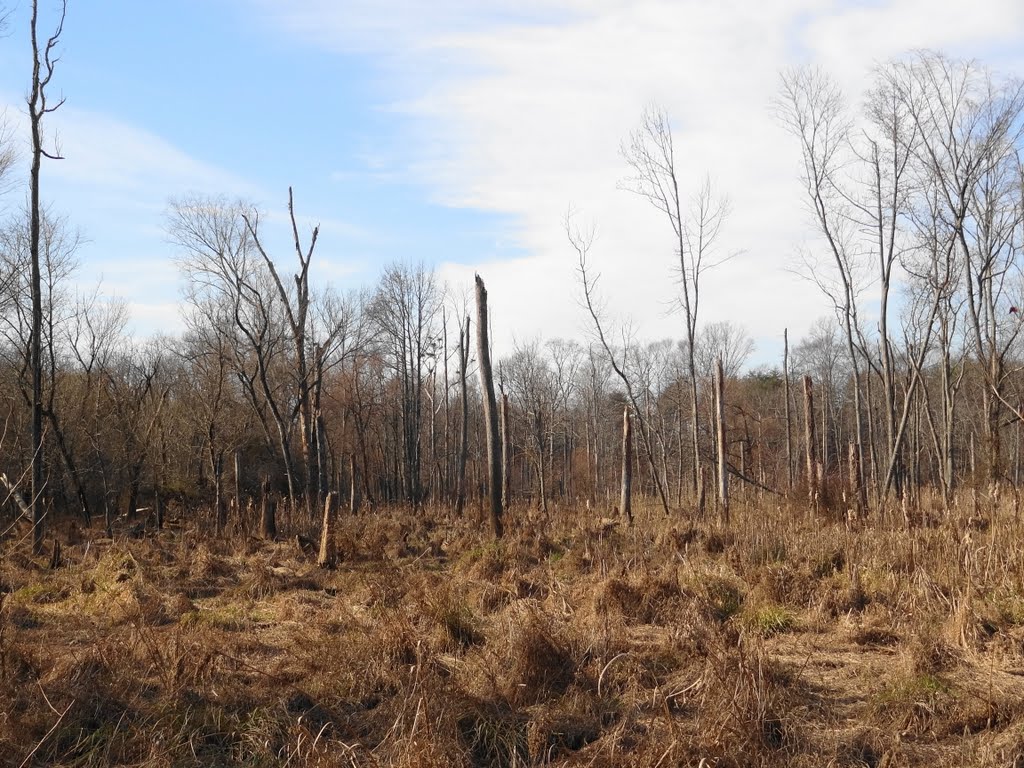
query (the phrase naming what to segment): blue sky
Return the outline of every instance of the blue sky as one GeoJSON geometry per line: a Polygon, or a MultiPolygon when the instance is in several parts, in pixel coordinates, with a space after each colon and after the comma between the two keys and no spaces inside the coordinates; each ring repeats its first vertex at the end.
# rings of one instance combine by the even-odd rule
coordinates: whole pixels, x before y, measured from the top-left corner
{"type": "MultiPolygon", "coordinates": [[[[1024,5],[1017,0],[976,0],[968,10],[954,0],[763,0],[518,0],[172,0],[71,0],[54,87],[68,101],[49,124],[68,160],[44,166],[44,196],[83,233],[82,277],[129,301],[139,333],[177,329],[178,278],[162,223],[168,199],[188,193],[245,197],[281,221],[290,184],[304,225],[323,224],[316,274],[342,288],[369,286],[383,266],[398,259],[432,264],[459,295],[477,270],[489,283],[499,344],[538,334],[582,337],[585,327],[562,220],[570,205],[597,228],[593,265],[602,273],[611,317],[629,319],[642,337],[681,336],[681,322],[666,311],[673,294],[671,233],[656,213],[616,186],[626,172],[617,148],[652,99],[672,115],[681,169],[695,189],[709,173],[734,204],[723,247],[744,253],[708,277],[703,320],[729,320],[748,327],[766,360],[775,356],[785,326],[798,338],[828,309],[813,287],[791,274],[795,251],[815,245],[800,197],[796,148],[769,115],[781,68],[810,60],[833,72],[856,104],[871,66],[915,46],[979,57],[1002,71],[1024,76],[1024,5]]],[[[0,47],[0,102],[19,131],[28,79],[27,0],[7,0],[14,12],[0,47]]],[[[22,193],[14,192],[0,203],[15,208],[22,193]]]]}
{"type": "MultiPolygon", "coordinates": [[[[44,197],[84,235],[80,254],[84,282],[102,277],[106,289],[136,304],[136,326],[143,332],[166,328],[177,289],[171,249],[161,229],[165,203],[174,196],[193,193],[244,197],[261,205],[269,215],[284,215],[288,185],[294,186],[297,210],[307,227],[321,223],[319,276],[343,288],[370,285],[383,265],[398,259],[467,262],[484,253],[515,253],[515,246],[502,236],[508,215],[434,203],[429,186],[403,171],[416,161],[408,146],[409,125],[390,106],[403,96],[402,85],[378,56],[313,45],[297,35],[279,33],[272,16],[241,2],[142,3],[124,0],[70,1],[53,93],[66,96],[66,105],[52,117],[49,134],[57,139],[67,160],[44,165],[44,197]]],[[[0,92],[10,104],[7,116],[16,123],[24,109],[17,98],[27,90],[30,56],[27,40],[27,3],[22,0],[10,19],[6,37],[0,40],[0,92]]],[[[21,201],[17,192],[6,199],[7,208],[21,201]]],[[[290,256],[281,238],[282,258],[290,256]]]]}

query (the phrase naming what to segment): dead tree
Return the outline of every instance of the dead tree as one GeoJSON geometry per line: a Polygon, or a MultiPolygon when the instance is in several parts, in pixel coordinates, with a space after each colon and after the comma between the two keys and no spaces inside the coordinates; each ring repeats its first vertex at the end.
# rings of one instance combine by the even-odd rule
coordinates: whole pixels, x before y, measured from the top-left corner
{"type": "Polygon", "coordinates": [[[468,454],[468,424],[469,412],[467,374],[470,340],[470,318],[466,315],[464,329],[460,328],[459,347],[459,369],[461,416],[459,453],[457,465],[455,515],[461,516],[464,508],[465,500],[465,479],[468,454]]]}
{"type": "Polygon", "coordinates": [[[43,147],[42,121],[45,116],[57,110],[64,102],[63,98],[52,104],[48,102],[46,90],[52,79],[57,59],[53,53],[61,35],[66,13],[66,0],[62,2],[58,22],[54,33],[40,45],[37,29],[39,0],[33,0],[31,15],[31,39],[33,62],[31,90],[28,103],[32,142],[32,156],[30,172],[30,238],[32,306],[31,361],[32,383],[31,452],[31,492],[30,501],[33,529],[33,552],[37,554],[42,551],[44,528],[44,507],[42,503],[44,458],[43,454],[42,347],[42,302],[40,256],[41,205],[40,198],[40,174],[42,158],[61,159],[59,154],[46,151],[43,147]]]}
{"type": "Polygon", "coordinates": [[[816,450],[817,446],[813,399],[813,384],[810,376],[804,376],[803,381],[805,429],[806,472],[808,488],[808,496],[812,505],[816,506],[819,492],[817,480],[817,463],[816,450]]]}
{"type": "Polygon", "coordinates": [[[728,525],[730,519],[728,473],[726,457],[727,453],[725,415],[724,398],[724,379],[722,359],[720,356],[716,361],[715,376],[715,411],[717,443],[718,495],[723,524],[728,525]]]}
{"type": "Polygon", "coordinates": [[[793,460],[792,427],[790,384],[788,329],[784,329],[784,357],[783,364],[784,382],[784,395],[785,401],[784,410],[786,425],[786,450],[787,472],[787,487],[791,492],[793,484],[793,460]]]}
{"type": "Polygon", "coordinates": [[[631,503],[632,471],[633,461],[632,426],[630,415],[630,406],[626,404],[623,410],[622,462],[621,481],[621,491],[620,504],[622,513],[626,518],[629,525],[633,525],[633,517],[631,503]]]}
{"type": "Polygon", "coordinates": [[[490,514],[495,537],[500,539],[503,534],[501,443],[498,425],[497,405],[493,381],[488,334],[487,290],[480,276],[475,275],[477,316],[477,349],[479,373],[483,395],[489,475],[490,514]]]}
{"type": "Polygon", "coordinates": [[[317,563],[319,568],[334,568],[337,563],[337,550],[335,536],[336,500],[338,496],[332,491],[326,494],[324,508],[319,555],[317,563]]]}
{"type": "MultiPolygon", "coordinates": [[[[834,278],[825,277],[814,263],[806,265],[811,278],[831,300],[842,320],[849,360],[853,373],[853,400],[854,434],[862,470],[864,466],[864,434],[860,358],[855,337],[859,334],[857,268],[856,256],[865,251],[851,241],[851,232],[868,227],[851,226],[849,192],[839,184],[844,151],[849,147],[851,128],[841,93],[835,83],[818,71],[803,67],[783,76],[782,91],[776,102],[779,118],[799,142],[802,154],[804,191],[812,205],[814,222],[827,245],[834,265],[834,278]]],[[[808,492],[814,493],[813,478],[808,492]]]]}
{"type": "Polygon", "coordinates": [[[357,466],[355,453],[349,453],[349,511],[351,515],[355,515],[359,509],[359,495],[357,479],[357,466]]]}
{"type": "Polygon", "coordinates": [[[863,514],[863,509],[861,505],[862,489],[860,485],[861,473],[859,462],[859,455],[856,449],[856,444],[852,442],[848,446],[848,466],[849,502],[853,511],[858,517],[863,514]]]}
{"type": "Polygon", "coordinates": [[[221,536],[225,531],[227,523],[227,505],[224,498],[223,485],[223,454],[218,454],[215,461],[214,468],[215,496],[214,506],[216,534],[221,536]]]}
{"type": "MultiPolygon", "coordinates": [[[[622,364],[618,362],[605,334],[597,304],[596,286],[599,276],[592,276],[588,271],[587,261],[593,238],[593,232],[583,233],[573,227],[571,220],[568,216],[565,221],[566,234],[570,244],[577,253],[578,261],[577,269],[583,291],[584,302],[593,323],[597,338],[616,376],[623,382],[629,402],[644,427],[650,426],[644,419],[632,382],[626,371],[628,345],[623,351],[622,364]]],[[[670,512],[663,480],[656,464],[650,433],[652,429],[642,428],[639,431],[649,467],[664,511],[667,516],[670,512]]]]}
{"type": "Polygon", "coordinates": [[[501,416],[500,421],[501,436],[502,494],[503,506],[507,509],[510,504],[511,480],[511,450],[509,401],[508,394],[502,390],[501,416]]]}
{"type": "Polygon", "coordinates": [[[653,105],[644,110],[639,127],[622,146],[621,153],[635,174],[623,182],[622,187],[643,197],[667,217],[673,232],[673,244],[678,263],[680,295],[678,301],[684,316],[687,346],[687,363],[691,393],[691,438],[693,454],[692,490],[696,491],[700,476],[699,421],[695,351],[701,280],[703,274],[730,257],[714,260],[714,247],[729,212],[728,201],[713,195],[711,183],[708,179],[689,204],[681,194],[671,126],[668,113],[653,105]]]}
{"type": "Polygon", "coordinates": [[[277,534],[276,525],[276,502],[271,496],[269,479],[264,479],[261,490],[261,522],[260,529],[261,537],[266,540],[274,540],[277,534]]]}
{"type": "Polygon", "coordinates": [[[234,484],[234,497],[237,519],[240,525],[243,525],[242,509],[241,478],[241,451],[235,450],[233,456],[234,484]]]}
{"type": "Polygon", "coordinates": [[[309,280],[309,268],[319,235],[319,224],[312,229],[308,245],[305,250],[301,241],[294,211],[293,192],[289,186],[288,195],[288,207],[293,237],[293,244],[299,263],[299,269],[294,276],[295,292],[291,294],[260,239],[258,213],[254,211],[243,212],[242,217],[252,242],[262,258],[275,288],[286,317],[293,347],[296,385],[295,395],[304,467],[306,505],[308,510],[313,500],[320,497],[324,490],[315,430],[315,414],[314,401],[318,399],[317,389],[322,381],[322,372],[315,363],[311,366],[308,358],[310,301],[309,280]]]}

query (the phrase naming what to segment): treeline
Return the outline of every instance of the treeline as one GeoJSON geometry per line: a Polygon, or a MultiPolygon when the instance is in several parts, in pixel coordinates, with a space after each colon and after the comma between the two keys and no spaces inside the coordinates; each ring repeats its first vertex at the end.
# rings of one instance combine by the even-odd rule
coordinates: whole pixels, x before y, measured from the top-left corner
{"type": "MultiPolygon", "coordinates": [[[[594,331],[593,342],[528,338],[498,360],[495,372],[506,455],[503,493],[509,504],[587,503],[608,511],[619,501],[624,408],[632,417],[634,491],[660,500],[666,510],[701,511],[724,467],[739,494],[815,494],[816,504],[873,509],[885,498],[913,498],[928,487],[948,502],[963,484],[1020,482],[1021,249],[1024,244],[1024,90],[1018,81],[999,78],[977,64],[922,52],[879,68],[860,111],[851,112],[835,84],[815,69],[786,73],[776,108],[802,150],[804,190],[819,237],[804,266],[836,309],[772,366],[747,370],[753,344],[742,326],[698,322],[700,276],[716,262],[707,248],[725,219],[704,188],[691,217],[679,203],[670,125],[663,113],[649,112],[624,149],[636,189],[667,215],[677,239],[675,265],[681,278],[682,340],[641,341],[624,334],[596,310],[596,284],[586,271],[589,242],[570,229],[566,258],[575,246],[594,331]],[[713,395],[717,361],[724,371],[720,408],[713,395]],[[716,456],[719,425],[726,438],[721,462],[716,456]]],[[[313,517],[327,492],[339,491],[352,507],[386,504],[483,505],[488,486],[483,417],[468,292],[441,284],[432,269],[413,263],[393,264],[363,293],[340,294],[316,282],[318,230],[302,231],[289,193],[291,245],[272,249],[258,208],[203,195],[172,202],[166,221],[186,287],[185,333],[140,341],[128,335],[126,306],[75,290],[75,241],[65,221],[42,219],[43,489],[38,502],[51,512],[107,521],[176,501],[188,510],[212,504],[222,525],[233,502],[255,500],[263,486],[313,517]]],[[[31,300],[29,226],[18,218],[0,235],[0,397],[6,408],[1,462],[12,516],[26,510],[31,449],[31,300]]],[[[514,325],[516,318],[495,316],[493,325],[514,325]]]]}

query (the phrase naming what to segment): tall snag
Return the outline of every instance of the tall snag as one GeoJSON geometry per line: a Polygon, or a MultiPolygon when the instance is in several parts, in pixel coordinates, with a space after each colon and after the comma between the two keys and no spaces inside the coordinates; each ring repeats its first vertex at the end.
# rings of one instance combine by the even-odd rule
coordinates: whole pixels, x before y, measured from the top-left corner
{"type": "Polygon", "coordinates": [[[728,479],[726,430],[724,399],[724,378],[722,358],[718,357],[715,370],[715,410],[716,432],[718,488],[718,496],[722,521],[727,526],[730,521],[729,486],[728,479]]]}
{"type": "Polygon", "coordinates": [[[630,406],[626,403],[623,410],[622,463],[621,480],[621,491],[620,504],[622,513],[626,518],[629,525],[633,525],[633,517],[631,503],[632,471],[633,460],[632,427],[630,415],[630,406]]]}
{"type": "Polygon", "coordinates": [[[459,347],[459,369],[461,414],[460,439],[456,478],[456,492],[455,513],[457,517],[461,517],[465,502],[465,479],[468,454],[468,424],[469,412],[467,378],[470,338],[470,319],[467,314],[465,321],[465,328],[460,328],[459,347]]]}
{"type": "Polygon", "coordinates": [[[485,417],[489,479],[490,514],[495,537],[500,539],[503,534],[502,514],[503,510],[502,495],[501,437],[498,422],[498,413],[492,373],[488,335],[487,293],[484,283],[479,275],[475,275],[477,316],[477,351],[485,417]]]}
{"type": "Polygon", "coordinates": [[[808,495],[812,508],[816,509],[819,496],[817,461],[816,450],[817,442],[815,434],[814,406],[813,401],[813,384],[810,376],[804,375],[803,380],[804,406],[806,473],[808,495]]]}
{"type": "MultiPolygon", "coordinates": [[[[502,390],[502,399],[500,416],[502,480],[502,498],[504,507],[507,508],[510,504],[511,480],[511,450],[509,401],[508,394],[502,390]]],[[[542,481],[542,497],[541,502],[544,506],[543,486],[542,481]]]]}
{"type": "Polygon", "coordinates": [[[28,103],[32,142],[32,156],[30,172],[30,245],[31,267],[32,319],[31,347],[30,351],[32,378],[31,459],[31,492],[30,505],[32,512],[33,536],[33,552],[37,554],[42,550],[44,506],[40,497],[43,489],[43,440],[42,421],[43,413],[42,390],[42,305],[40,255],[41,208],[40,197],[40,171],[42,158],[60,159],[59,154],[47,152],[43,147],[42,123],[44,116],[57,110],[64,102],[63,98],[52,104],[48,103],[46,90],[53,76],[57,59],[53,53],[61,35],[66,13],[66,0],[61,5],[58,23],[54,32],[41,46],[37,31],[38,13],[38,0],[33,0],[31,15],[31,40],[33,60],[32,84],[28,103]]]}

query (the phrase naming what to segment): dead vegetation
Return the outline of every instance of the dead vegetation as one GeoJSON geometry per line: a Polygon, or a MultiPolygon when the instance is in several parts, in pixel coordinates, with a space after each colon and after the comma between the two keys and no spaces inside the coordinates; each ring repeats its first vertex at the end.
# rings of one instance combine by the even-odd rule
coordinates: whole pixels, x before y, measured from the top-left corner
{"type": "Polygon", "coordinates": [[[992,502],[978,526],[973,504],[921,526],[895,514],[857,524],[809,516],[805,510],[753,499],[734,505],[732,527],[665,516],[653,506],[639,508],[632,528],[565,508],[543,516],[512,509],[504,541],[493,542],[478,519],[450,519],[445,512],[390,509],[337,519],[337,568],[321,570],[290,534],[273,544],[237,535],[218,538],[187,524],[137,538],[63,535],[63,567],[49,569],[47,556],[29,557],[26,543],[8,542],[0,560],[0,759],[4,765],[484,766],[1024,766],[1024,570],[1018,550],[1023,524],[1012,508],[992,502]]]}

